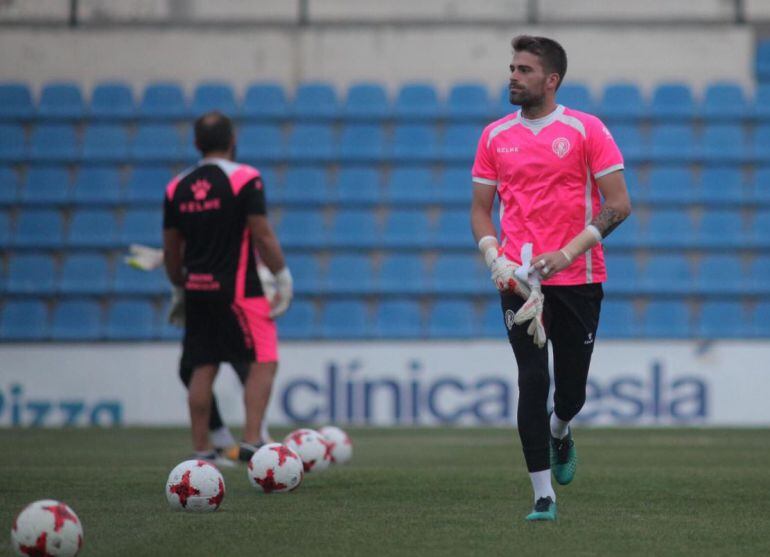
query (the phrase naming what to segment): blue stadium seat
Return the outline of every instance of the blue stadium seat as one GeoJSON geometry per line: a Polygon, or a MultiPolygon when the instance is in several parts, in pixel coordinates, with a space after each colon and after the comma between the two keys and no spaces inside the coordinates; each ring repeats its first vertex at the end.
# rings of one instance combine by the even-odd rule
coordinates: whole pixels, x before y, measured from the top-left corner
{"type": "Polygon", "coordinates": [[[432,170],[428,167],[416,167],[404,166],[393,169],[386,183],[385,192],[385,200],[390,205],[422,205],[436,203],[435,184],[432,170]]]}
{"type": "Polygon", "coordinates": [[[101,120],[120,121],[134,118],[136,115],[136,108],[131,87],[127,83],[119,82],[104,82],[99,84],[94,88],[91,101],[89,114],[92,120],[101,120]]]}
{"type": "Polygon", "coordinates": [[[473,304],[466,300],[442,300],[436,302],[432,308],[428,320],[427,331],[429,338],[461,338],[465,339],[475,336],[477,325],[473,304]]]}
{"type": "Polygon", "coordinates": [[[205,113],[216,110],[221,112],[233,118],[239,115],[239,109],[232,86],[226,83],[216,82],[206,82],[198,85],[195,89],[191,106],[191,112],[195,118],[205,113]]]}
{"type": "Polygon", "coordinates": [[[133,206],[142,205],[160,206],[165,194],[165,187],[172,177],[172,174],[168,168],[163,166],[134,166],[126,187],[125,200],[128,204],[133,206]]]}
{"type": "Polygon", "coordinates": [[[414,249],[427,247],[430,229],[428,216],[424,210],[404,209],[391,211],[386,218],[382,234],[379,239],[378,244],[384,248],[396,249],[401,248],[406,249],[410,248],[414,249]]]}
{"type": "Polygon", "coordinates": [[[387,118],[390,114],[390,108],[386,92],[383,86],[377,83],[357,83],[350,86],[345,103],[342,110],[344,118],[349,120],[366,121],[375,121],[387,118]]]}
{"type": "Polygon", "coordinates": [[[160,208],[160,204],[154,209],[129,209],[124,213],[122,225],[119,232],[118,238],[120,245],[128,245],[134,243],[138,243],[153,246],[158,246],[162,244],[162,213],[160,208]]]}
{"type": "Polygon", "coordinates": [[[766,82],[770,81],[770,40],[765,40],[757,41],[757,46],[755,54],[755,71],[757,80],[761,82],[766,82]]]}
{"type": "Polygon", "coordinates": [[[382,294],[421,294],[426,292],[427,287],[425,266],[422,256],[415,254],[396,254],[385,257],[382,261],[376,285],[376,289],[382,294]]]}
{"type": "Polygon", "coordinates": [[[24,209],[18,214],[12,244],[15,248],[34,248],[41,249],[58,248],[62,247],[63,229],[63,221],[59,211],[48,209],[24,209]]]}
{"type": "Polygon", "coordinates": [[[72,198],[76,205],[100,205],[113,206],[118,204],[121,200],[121,190],[119,169],[114,167],[87,166],[81,168],[75,181],[73,197],[72,198]]]}
{"type": "Polygon", "coordinates": [[[288,103],[286,97],[283,87],[277,83],[264,82],[251,84],[247,87],[241,111],[242,117],[247,120],[258,120],[263,121],[267,119],[282,119],[287,117],[289,113],[288,103]]]}
{"type": "Polygon", "coordinates": [[[750,236],[749,246],[757,248],[770,248],[770,210],[764,209],[756,212],[749,236],[750,236]]]}
{"type": "Polygon", "coordinates": [[[311,254],[289,254],[286,258],[286,264],[292,271],[295,294],[299,296],[305,295],[309,295],[313,296],[319,294],[321,287],[321,273],[319,264],[317,258],[311,254]]]}
{"type": "Polygon", "coordinates": [[[80,148],[73,126],[60,124],[44,124],[37,127],[31,135],[29,156],[34,161],[72,163],[80,159],[80,148]]]}
{"type": "Polygon", "coordinates": [[[745,246],[748,240],[748,236],[744,229],[742,214],[735,210],[714,209],[704,211],[696,235],[696,246],[705,249],[724,249],[745,246]]]}
{"type": "Polygon", "coordinates": [[[342,132],[340,140],[339,159],[344,163],[374,163],[382,161],[385,155],[385,140],[382,126],[371,124],[353,124],[345,127],[342,132]]]}
{"type": "Polygon", "coordinates": [[[138,111],[140,118],[147,120],[177,120],[189,118],[191,114],[186,103],[184,93],[180,85],[173,83],[169,83],[159,82],[148,85],[145,90],[138,111]]]}
{"type": "Polygon", "coordinates": [[[708,339],[727,338],[733,339],[747,337],[752,333],[747,314],[740,302],[722,301],[707,301],[702,304],[695,331],[699,337],[708,339]]]}
{"type": "Polygon", "coordinates": [[[117,237],[118,225],[113,211],[104,209],[80,209],[73,212],[66,241],[68,248],[110,248],[117,245],[117,237]]]}
{"type": "Polygon", "coordinates": [[[584,112],[593,113],[595,112],[594,102],[593,102],[590,91],[586,85],[579,83],[567,83],[560,86],[556,94],[556,102],[568,108],[584,112]]]}
{"type": "Polygon", "coordinates": [[[453,163],[464,162],[471,166],[474,159],[477,145],[483,129],[479,126],[468,124],[449,125],[446,129],[440,148],[440,157],[444,162],[453,163]]]}
{"type": "Polygon", "coordinates": [[[422,83],[411,83],[402,86],[397,95],[394,105],[394,116],[400,120],[433,120],[440,116],[441,111],[439,106],[438,95],[433,85],[422,83]]]}
{"type": "Polygon", "coordinates": [[[380,187],[380,176],[378,170],[373,167],[359,167],[343,166],[339,172],[335,190],[336,196],[336,204],[340,206],[361,205],[375,205],[379,203],[381,198],[380,187]]]}
{"type": "Polygon", "coordinates": [[[507,81],[500,89],[499,92],[498,99],[493,99],[493,104],[496,100],[496,104],[493,108],[493,117],[500,118],[515,112],[520,108],[518,105],[512,105],[510,102],[510,93],[507,81]]]}
{"type": "Polygon", "coordinates": [[[431,274],[430,291],[438,295],[470,295],[485,291],[484,289],[489,287],[489,277],[485,266],[482,271],[479,256],[468,254],[440,254],[436,259],[431,274]]]}
{"type": "Polygon", "coordinates": [[[770,292],[770,256],[766,255],[760,255],[755,257],[749,266],[748,271],[744,276],[744,291],[751,295],[756,295],[767,296],[770,292]]]}
{"type": "Polygon", "coordinates": [[[739,164],[747,162],[751,158],[741,125],[733,124],[716,124],[705,126],[700,141],[700,157],[706,165],[719,164],[739,164]]]}
{"type": "MultiPolygon", "coordinates": [[[[446,113],[447,117],[451,120],[484,120],[490,116],[490,112],[489,107],[490,101],[487,90],[485,86],[477,83],[458,83],[451,87],[447,98],[446,113]]],[[[480,135],[480,130],[477,130],[477,135],[480,135]]]]}
{"type": "Polygon", "coordinates": [[[621,151],[626,164],[639,162],[647,159],[647,147],[640,130],[639,126],[632,124],[620,124],[611,126],[611,133],[614,139],[621,151]]]}
{"type": "Polygon", "coordinates": [[[81,91],[77,84],[68,82],[54,82],[43,86],[40,99],[38,106],[38,115],[41,120],[74,120],[83,118],[85,115],[85,105],[81,91]]]}
{"type": "Polygon", "coordinates": [[[694,289],[702,296],[718,297],[733,294],[750,294],[750,282],[747,276],[741,272],[742,266],[740,256],[707,254],[699,260],[697,278],[694,289]]]}
{"type": "Polygon", "coordinates": [[[10,246],[12,237],[11,230],[11,224],[10,219],[8,213],[4,211],[0,211],[0,248],[4,249],[10,246]]]}
{"type": "Polygon", "coordinates": [[[56,278],[56,265],[52,256],[36,254],[18,255],[11,258],[9,262],[9,269],[5,289],[8,294],[23,295],[40,295],[51,294],[55,292],[56,278]]]}
{"type": "Polygon", "coordinates": [[[102,313],[99,305],[96,301],[83,299],[81,300],[68,300],[60,302],[54,310],[51,327],[51,339],[61,341],[87,341],[97,340],[102,337],[102,313]]]}
{"type": "Polygon", "coordinates": [[[747,102],[740,85],[732,82],[718,82],[710,84],[706,87],[703,101],[700,112],[703,119],[710,122],[720,121],[733,122],[745,118],[749,111],[747,102]]]}
{"type": "Polygon", "coordinates": [[[750,200],[757,206],[763,206],[770,205],[770,167],[760,167],[755,169],[753,179],[751,182],[751,189],[750,200]]]}
{"type": "Polygon", "coordinates": [[[183,147],[178,133],[174,126],[166,124],[145,124],[139,126],[131,144],[129,153],[132,160],[141,163],[175,163],[181,161],[184,157],[183,147]]]}
{"type": "Polygon", "coordinates": [[[633,211],[630,216],[620,224],[603,243],[607,248],[612,250],[635,249],[641,247],[644,242],[639,216],[633,211]]]}
{"type": "Polygon", "coordinates": [[[770,125],[766,124],[755,126],[749,142],[749,152],[748,157],[755,162],[762,164],[766,164],[770,163],[770,125]]]}
{"type": "Polygon", "coordinates": [[[71,182],[68,170],[62,166],[34,166],[29,169],[26,183],[22,189],[20,198],[22,203],[25,207],[34,206],[51,206],[69,203],[71,196],[70,186],[71,182]]]}
{"type": "Polygon", "coordinates": [[[340,109],[335,90],[332,85],[325,83],[303,83],[298,86],[296,90],[294,101],[292,105],[292,112],[295,118],[299,120],[314,120],[312,119],[325,120],[334,119],[339,115],[340,109]]]}
{"type": "Polygon", "coordinates": [[[8,167],[0,167],[0,206],[5,206],[14,205],[19,201],[20,189],[20,180],[18,174],[12,169],[8,167]]]}
{"type": "MultiPolygon", "coordinates": [[[[605,285],[605,292],[608,294],[619,294],[624,295],[635,294],[637,290],[639,277],[641,276],[641,271],[634,255],[618,254],[611,253],[605,256],[605,262],[607,270],[608,281],[605,285]]],[[[624,222],[620,228],[627,224],[624,222]]],[[[614,236],[616,231],[610,237],[614,236]]]]}
{"type": "Polygon", "coordinates": [[[122,125],[104,124],[97,124],[88,127],[85,133],[83,145],[83,159],[88,162],[93,163],[105,162],[124,163],[128,157],[128,136],[125,129],[122,125]]]}
{"type": "Polygon", "coordinates": [[[317,210],[292,210],[284,214],[281,219],[277,228],[279,237],[283,247],[287,249],[298,248],[317,248],[326,245],[326,236],[322,213],[317,210]]]}
{"type": "Polygon", "coordinates": [[[407,299],[394,299],[380,302],[376,310],[374,320],[374,333],[378,338],[417,339],[423,336],[423,330],[421,312],[419,302],[407,299]]]}
{"type": "Polygon", "coordinates": [[[650,160],[655,163],[692,163],[697,159],[696,140],[692,128],[689,124],[658,124],[652,128],[648,153],[650,160]]]}
{"type": "Polygon", "coordinates": [[[753,337],[766,338],[770,337],[770,321],[767,317],[770,313],[770,301],[761,300],[757,303],[750,313],[749,321],[753,337]]]}
{"type": "Polygon", "coordinates": [[[0,162],[4,162],[17,163],[26,161],[28,157],[27,146],[27,142],[23,127],[15,124],[0,124],[0,162]]]}
{"type": "Polygon", "coordinates": [[[671,300],[667,301],[653,301],[648,304],[643,314],[640,330],[640,334],[644,337],[666,339],[686,338],[691,336],[692,328],[689,308],[686,302],[679,300],[671,300]]]}
{"type": "Polygon", "coordinates": [[[388,153],[390,157],[396,163],[406,162],[410,163],[421,162],[431,162],[437,159],[439,154],[435,127],[431,125],[404,124],[396,126],[393,133],[392,142],[388,153]]]}
{"type": "Polygon", "coordinates": [[[691,89],[687,84],[681,83],[668,83],[659,85],[654,91],[649,111],[650,116],[654,119],[667,121],[676,120],[690,120],[694,118],[696,114],[696,108],[691,89]]]}
{"type": "Polygon", "coordinates": [[[280,193],[281,204],[303,206],[315,206],[328,203],[331,198],[331,188],[327,180],[327,173],[325,167],[290,167],[285,176],[284,185],[280,193]]]}
{"type": "Polygon", "coordinates": [[[239,157],[246,161],[259,163],[262,162],[271,162],[284,160],[286,155],[283,136],[280,127],[276,125],[258,124],[242,126],[237,137],[237,145],[239,157]]]}
{"type": "Polygon", "coordinates": [[[162,269],[149,272],[136,269],[120,261],[116,266],[113,280],[111,284],[111,291],[116,294],[121,295],[164,295],[169,292],[170,286],[162,269]]]}
{"type": "Polygon", "coordinates": [[[743,182],[740,168],[731,166],[721,166],[719,167],[709,167],[704,169],[701,176],[701,183],[699,200],[705,203],[719,206],[732,205],[741,205],[744,201],[743,186],[743,182]]]}
{"type": "Polygon", "coordinates": [[[293,129],[288,138],[287,147],[289,160],[295,163],[302,163],[329,162],[337,157],[338,146],[331,126],[320,124],[297,124],[293,129]]]}
{"type": "Polygon", "coordinates": [[[479,325],[478,336],[490,338],[505,338],[506,332],[504,318],[499,299],[495,299],[488,302],[484,305],[479,325]]]}
{"type": "Polygon", "coordinates": [[[436,201],[444,205],[457,205],[467,207],[470,203],[472,195],[472,187],[470,169],[465,165],[457,167],[444,166],[444,170],[435,186],[435,193],[436,201]]]}
{"type": "Polygon", "coordinates": [[[697,184],[689,167],[682,165],[673,166],[655,166],[649,172],[646,202],[668,206],[689,204],[695,202],[697,198],[697,184]]]}
{"type": "Polygon", "coordinates": [[[431,231],[430,238],[430,242],[433,247],[440,250],[458,248],[464,248],[472,250],[475,244],[470,227],[470,218],[468,209],[453,209],[449,210],[445,209],[441,213],[435,226],[431,231]]]}
{"type": "Polygon", "coordinates": [[[333,295],[345,294],[358,295],[369,294],[373,293],[374,275],[372,261],[368,255],[352,254],[336,254],[329,259],[327,270],[322,282],[322,292],[333,295]]]}
{"type": "Polygon", "coordinates": [[[748,110],[750,116],[756,120],[759,124],[770,122],[770,82],[764,82],[757,85],[754,98],[748,110]]]}
{"type": "Polygon", "coordinates": [[[693,223],[690,216],[686,210],[661,209],[652,213],[647,223],[645,233],[642,237],[642,244],[650,248],[666,249],[679,248],[687,249],[695,246],[695,235],[693,223]]]}
{"type": "Polygon", "coordinates": [[[156,335],[155,318],[155,311],[151,303],[145,300],[114,300],[108,309],[105,327],[105,337],[109,340],[150,340],[156,335]]]}
{"type": "Polygon", "coordinates": [[[0,85],[0,121],[10,121],[29,120],[33,118],[36,112],[29,87],[25,83],[3,82],[0,85]]]}
{"type": "Polygon", "coordinates": [[[597,336],[601,338],[630,338],[637,335],[639,327],[635,315],[633,301],[610,299],[602,302],[597,336]]]}
{"type": "Polygon", "coordinates": [[[285,339],[297,340],[302,339],[311,339],[318,336],[317,325],[317,313],[313,303],[306,300],[297,300],[292,302],[287,312],[283,315],[278,323],[278,333],[280,338],[285,339]]]}
{"type": "Polygon", "coordinates": [[[362,301],[346,300],[339,301],[327,301],[322,313],[320,331],[323,338],[336,340],[341,339],[359,339],[371,337],[371,324],[367,316],[367,310],[365,305],[362,301]]]}
{"type": "Polygon", "coordinates": [[[328,236],[329,244],[334,248],[371,248],[376,245],[377,237],[377,217],[374,211],[362,209],[349,209],[338,211],[333,222],[328,236]]]}
{"type": "Polygon", "coordinates": [[[44,302],[37,300],[29,300],[17,301],[11,300],[6,303],[0,314],[0,339],[7,341],[19,341],[42,340],[48,337],[48,312],[44,302]]]}
{"type": "Polygon", "coordinates": [[[646,104],[638,85],[630,83],[611,83],[606,86],[604,90],[600,106],[598,110],[602,117],[608,121],[636,121],[644,117],[647,112],[646,104]]]}
{"type": "Polygon", "coordinates": [[[651,256],[647,262],[644,272],[640,275],[638,282],[638,292],[654,295],[680,295],[689,293],[694,282],[694,277],[688,260],[685,254],[680,253],[651,256]]]}
{"type": "Polygon", "coordinates": [[[88,253],[67,255],[63,261],[57,289],[60,294],[67,295],[100,295],[109,292],[111,279],[109,275],[109,263],[106,257],[98,254],[88,253]]]}

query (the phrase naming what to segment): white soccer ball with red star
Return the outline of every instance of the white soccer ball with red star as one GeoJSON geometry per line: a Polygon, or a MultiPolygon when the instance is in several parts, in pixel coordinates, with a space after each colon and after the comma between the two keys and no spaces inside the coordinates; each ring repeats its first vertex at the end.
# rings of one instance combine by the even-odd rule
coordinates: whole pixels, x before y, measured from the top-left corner
{"type": "Polygon", "coordinates": [[[352,457],[353,448],[352,443],[347,433],[338,427],[334,426],[324,426],[318,431],[323,435],[330,447],[332,462],[336,464],[344,464],[350,461],[352,457]]]}
{"type": "Polygon", "coordinates": [[[330,447],[325,438],[317,431],[312,429],[302,428],[294,431],[285,438],[284,444],[296,453],[302,461],[305,472],[312,472],[325,470],[330,466],[332,459],[330,447]]]}
{"type": "Polygon", "coordinates": [[[40,500],[29,504],[16,518],[11,529],[11,542],[16,554],[20,556],[59,557],[72,557],[78,554],[83,544],[83,531],[81,522],[72,509],[64,503],[54,500],[40,500]]]}
{"type": "Polygon", "coordinates": [[[272,443],[261,446],[254,454],[248,463],[248,477],[252,486],[265,493],[281,493],[291,491],[299,487],[304,475],[303,463],[299,456],[285,445],[278,443],[272,443]]]}
{"type": "Polygon", "coordinates": [[[225,495],[225,486],[223,477],[219,470],[212,464],[203,460],[187,460],[176,466],[169,475],[166,486],[166,495],[168,502],[172,509],[196,512],[211,512],[219,508],[225,495]]]}

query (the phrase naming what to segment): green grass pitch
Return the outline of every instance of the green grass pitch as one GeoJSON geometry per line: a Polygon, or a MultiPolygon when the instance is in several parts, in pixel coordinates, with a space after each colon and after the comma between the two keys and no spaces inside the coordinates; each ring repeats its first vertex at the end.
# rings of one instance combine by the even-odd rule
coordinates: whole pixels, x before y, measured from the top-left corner
{"type": "Polygon", "coordinates": [[[0,555],[9,555],[9,535],[13,517],[26,503],[43,498],[59,498],[72,506],[83,521],[85,534],[84,556],[237,556],[248,555],[337,556],[360,555],[484,555],[648,555],[770,555],[770,430],[708,430],[576,429],[575,436],[580,461],[574,483],[557,489],[559,520],[555,523],[527,523],[522,519],[531,507],[531,491],[516,432],[508,429],[349,429],[354,442],[354,458],[350,465],[307,476],[298,490],[290,494],[259,495],[248,483],[245,466],[224,470],[227,492],[221,509],[211,515],[170,512],[164,496],[164,484],[171,468],[189,455],[189,435],[186,429],[126,429],[110,430],[0,430],[0,455],[0,555]]]}

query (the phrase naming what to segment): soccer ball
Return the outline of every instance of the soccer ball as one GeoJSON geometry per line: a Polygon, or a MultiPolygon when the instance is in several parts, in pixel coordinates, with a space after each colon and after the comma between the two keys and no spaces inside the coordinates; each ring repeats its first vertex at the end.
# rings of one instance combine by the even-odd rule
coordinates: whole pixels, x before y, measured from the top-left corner
{"type": "Polygon", "coordinates": [[[285,445],[292,450],[301,458],[305,472],[320,471],[327,469],[332,461],[330,447],[325,438],[317,431],[310,429],[303,428],[294,431],[287,436],[284,441],[285,445]]]}
{"type": "Polygon", "coordinates": [[[16,518],[11,529],[11,542],[16,555],[23,556],[38,555],[42,556],[71,557],[77,555],[83,544],[83,531],[81,522],[72,509],[64,503],[53,500],[40,500],[29,504],[16,518]]]}
{"type": "Polygon", "coordinates": [[[346,432],[335,426],[325,426],[319,430],[331,447],[331,452],[332,462],[336,464],[343,464],[349,462],[352,456],[353,447],[350,439],[346,432]]]}
{"type": "Polygon", "coordinates": [[[203,460],[187,460],[176,466],[169,475],[166,485],[166,495],[168,502],[172,509],[199,512],[206,512],[215,511],[221,504],[225,494],[225,486],[223,476],[215,466],[203,460]]]}
{"type": "Polygon", "coordinates": [[[270,443],[259,448],[254,454],[248,463],[248,477],[253,487],[266,493],[279,493],[291,491],[299,487],[304,475],[302,461],[296,453],[284,445],[277,443],[270,443]]]}

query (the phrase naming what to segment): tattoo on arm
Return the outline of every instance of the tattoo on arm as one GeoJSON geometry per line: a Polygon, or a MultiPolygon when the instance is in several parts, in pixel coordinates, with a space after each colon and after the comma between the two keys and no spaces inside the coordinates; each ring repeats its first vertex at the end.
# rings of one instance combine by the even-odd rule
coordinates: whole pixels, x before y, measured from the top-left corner
{"type": "Polygon", "coordinates": [[[610,207],[604,206],[601,209],[598,215],[592,220],[591,224],[597,228],[604,239],[625,220],[624,216],[616,210],[610,207]]]}

